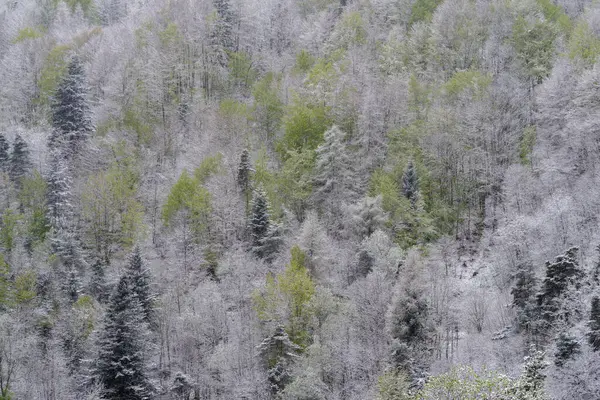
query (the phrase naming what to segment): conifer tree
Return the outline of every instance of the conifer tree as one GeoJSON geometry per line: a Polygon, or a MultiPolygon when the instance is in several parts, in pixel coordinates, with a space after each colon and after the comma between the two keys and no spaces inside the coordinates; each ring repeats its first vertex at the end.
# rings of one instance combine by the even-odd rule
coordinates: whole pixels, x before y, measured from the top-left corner
{"type": "Polygon", "coordinates": [[[54,148],[62,144],[67,145],[70,152],[76,152],[87,137],[92,132],[93,128],[90,116],[90,108],[86,98],[87,92],[83,67],[78,57],[73,57],[69,64],[67,73],[58,86],[52,106],[52,121],[54,129],[50,138],[49,147],[54,148]]]}
{"type": "Polygon", "coordinates": [[[123,275],[120,280],[112,297],[106,313],[104,325],[99,337],[98,344],[99,352],[94,371],[95,378],[103,386],[103,398],[109,400],[144,400],[150,398],[150,389],[145,366],[145,339],[147,335],[147,325],[144,319],[144,312],[141,304],[135,292],[133,283],[128,275],[123,275]]]}
{"type": "Polygon", "coordinates": [[[217,44],[221,45],[226,52],[232,52],[236,51],[236,46],[233,31],[235,20],[235,15],[228,0],[213,0],[213,2],[216,12],[217,19],[215,25],[213,33],[213,39],[217,44]]]}
{"type": "Polygon", "coordinates": [[[580,353],[581,346],[575,337],[565,332],[561,332],[556,340],[556,351],[554,355],[555,358],[554,362],[556,366],[561,367],[568,361],[576,355],[580,353]]]}
{"type": "Polygon", "coordinates": [[[594,351],[600,351],[600,297],[593,297],[591,302],[591,306],[590,319],[588,323],[588,328],[589,330],[587,334],[588,341],[590,345],[594,351]]]}
{"type": "Polygon", "coordinates": [[[10,165],[9,144],[4,135],[0,132],[0,172],[8,173],[10,169],[10,165]]]}
{"type": "Polygon", "coordinates": [[[264,257],[263,240],[268,235],[270,226],[270,213],[268,201],[266,195],[262,189],[257,189],[254,194],[252,209],[252,215],[250,223],[250,227],[252,240],[252,251],[259,257],[264,257]]]}
{"type": "Polygon", "coordinates": [[[91,274],[89,286],[89,290],[90,294],[94,296],[98,301],[103,302],[107,300],[108,289],[106,280],[105,271],[106,264],[101,258],[97,258],[91,266],[91,274]]]}
{"type": "Polygon", "coordinates": [[[239,187],[243,195],[245,200],[246,210],[248,209],[251,192],[251,175],[253,171],[250,161],[249,157],[249,153],[247,149],[244,149],[240,157],[240,163],[238,168],[237,181],[239,187]]]}
{"type": "Polygon", "coordinates": [[[534,346],[531,346],[529,355],[525,357],[523,371],[516,388],[516,399],[544,399],[544,385],[546,376],[544,372],[548,365],[545,359],[545,355],[542,351],[536,350],[534,346]]]}
{"type": "Polygon", "coordinates": [[[262,357],[266,365],[268,374],[268,380],[274,395],[282,391],[291,380],[290,370],[292,362],[298,355],[301,348],[292,341],[285,330],[282,326],[278,326],[275,331],[274,334],[264,339],[262,343],[258,346],[259,353],[262,357]]]}
{"type": "Polygon", "coordinates": [[[402,191],[404,196],[410,200],[413,207],[416,203],[418,199],[419,189],[419,181],[416,170],[412,160],[410,160],[404,172],[402,179],[402,191]]]}
{"type": "Polygon", "coordinates": [[[67,161],[62,155],[62,152],[55,150],[51,157],[49,172],[47,179],[47,199],[48,219],[52,227],[56,230],[66,229],[70,225],[73,214],[73,208],[71,202],[71,191],[72,181],[67,161]]]}
{"type": "MultiPolygon", "coordinates": [[[[577,259],[578,247],[572,247],[565,252],[565,254],[557,257],[554,263],[546,262],[546,276],[543,281],[541,290],[537,295],[537,301],[541,313],[541,317],[545,323],[543,330],[547,331],[551,325],[559,316],[561,305],[560,297],[572,287],[576,288],[580,285],[580,281],[584,274],[580,268],[577,259]]],[[[568,313],[561,316],[566,320],[570,319],[568,313]]]]}
{"type": "Polygon", "coordinates": [[[16,134],[13,146],[13,150],[10,157],[10,168],[9,173],[11,180],[19,186],[22,178],[28,173],[30,166],[30,162],[28,145],[19,134],[16,134]]]}
{"type": "Polygon", "coordinates": [[[529,263],[524,263],[518,266],[518,271],[515,277],[516,279],[515,286],[512,288],[511,293],[513,297],[513,305],[517,310],[517,322],[519,329],[528,332],[530,331],[532,322],[535,320],[536,316],[535,291],[537,282],[533,270],[533,266],[529,263]]]}
{"type": "Polygon", "coordinates": [[[323,207],[328,208],[333,211],[339,208],[342,199],[347,201],[352,199],[353,192],[352,165],[345,141],[345,133],[336,126],[332,126],[324,135],[324,143],[319,146],[316,151],[315,178],[315,191],[314,195],[315,201],[323,207]]]}
{"type": "Polygon", "coordinates": [[[149,270],[145,267],[139,246],[136,246],[130,256],[127,273],[130,279],[132,289],[136,295],[142,307],[145,321],[151,326],[154,321],[154,296],[151,287],[151,278],[149,270]]]}

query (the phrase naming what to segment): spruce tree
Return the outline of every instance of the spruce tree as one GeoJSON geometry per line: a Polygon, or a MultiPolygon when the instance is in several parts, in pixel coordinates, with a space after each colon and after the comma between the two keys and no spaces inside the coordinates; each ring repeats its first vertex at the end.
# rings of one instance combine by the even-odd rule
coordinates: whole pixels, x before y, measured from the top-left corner
{"type": "Polygon", "coordinates": [[[250,161],[248,149],[244,149],[240,157],[240,163],[238,168],[237,181],[239,187],[243,195],[245,200],[246,210],[248,209],[251,192],[251,175],[253,171],[250,161]]]}
{"type": "Polygon", "coordinates": [[[235,38],[234,40],[233,29],[235,22],[235,15],[228,0],[213,0],[213,2],[216,12],[217,19],[215,25],[213,33],[213,41],[220,45],[227,52],[232,52],[236,51],[235,38]]]}
{"type": "Polygon", "coordinates": [[[10,167],[10,157],[9,150],[10,146],[4,135],[0,132],[0,172],[9,173],[10,167]]]}
{"type": "Polygon", "coordinates": [[[71,191],[72,181],[67,161],[62,155],[62,152],[55,150],[51,156],[49,172],[47,179],[47,213],[50,224],[55,230],[65,229],[70,226],[73,214],[73,208],[71,202],[71,191]]]}
{"type": "Polygon", "coordinates": [[[83,66],[78,57],[73,57],[69,64],[67,73],[58,86],[52,106],[52,121],[54,129],[50,138],[49,147],[54,148],[63,144],[67,146],[70,152],[77,152],[83,142],[93,130],[90,114],[90,108],[86,98],[87,92],[83,66]]]}
{"type": "Polygon", "coordinates": [[[587,335],[588,341],[594,352],[600,350],[600,298],[596,297],[592,297],[591,306],[590,319],[588,323],[588,331],[587,335]]]}
{"type": "Polygon", "coordinates": [[[290,374],[291,364],[298,355],[301,348],[292,341],[285,330],[282,326],[278,326],[275,331],[274,334],[264,339],[262,343],[258,346],[259,353],[262,357],[266,365],[268,376],[268,380],[274,395],[282,391],[288,383],[290,383],[292,378],[290,374]]]}
{"type": "Polygon", "coordinates": [[[555,359],[554,362],[556,366],[561,367],[568,361],[572,359],[576,355],[580,353],[581,346],[575,337],[565,332],[561,332],[556,340],[556,351],[554,355],[555,359]]]}
{"type": "Polygon", "coordinates": [[[104,302],[107,300],[108,290],[108,285],[106,281],[106,276],[105,272],[106,264],[101,258],[97,258],[91,266],[91,275],[88,289],[89,293],[95,297],[99,302],[104,302]]]}
{"type": "Polygon", "coordinates": [[[147,324],[144,319],[144,313],[143,308],[134,290],[134,285],[129,276],[122,276],[110,301],[106,314],[103,328],[99,336],[98,345],[99,351],[95,366],[94,373],[96,379],[103,387],[103,398],[107,400],[142,400],[149,399],[151,394],[146,372],[144,352],[147,333],[147,324]]]}
{"type": "Polygon", "coordinates": [[[152,325],[154,321],[154,296],[151,287],[151,276],[149,271],[144,264],[139,246],[136,246],[130,256],[127,272],[132,285],[132,289],[136,295],[142,307],[145,320],[148,324],[152,325]]]}
{"type": "Polygon", "coordinates": [[[578,288],[584,275],[578,264],[577,257],[578,247],[572,247],[565,252],[565,254],[557,257],[554,263],[546,262],[546,276],[543,281],[541,290],[537,296],[537,302],[541,313],[541,317],[545,323],[542,329],[547,332],[557,318],[562,317],[567,323],[570,316],[566,313],[560,315],[562,302],[560,297],[573,287],[578,288]]]}
{"type": "Polygon", "coordinates": [[[315,177],[314,182],[315,186],[314,199],[320,206],[334,211],[339,209],[342,200],[352,200],[355,181],[353,177],[352,163],[350,157],[345,141],[345,133],[336,126],[334,126],[324,133],[324,143],[319,146],[316,151],[315,177]]]}
{"type": "Polygon", "coordinates": [[[513,300],[512,304],[517,310],[517,322],[519,330],[530,332],[532,323],[536,318],[536,312],[537,308],[535,302],[535,294],[537,282],[533,270],[533,266],[529,263],[524,263],[518,266],[518,271],[515,277],[516,279],[515,286],[512,288],[511,293],[513,300]]]}
{"type": "Polygon", "coordinates": [[[252,209],[252,215],[250,223],[250,227],[252,240],[252,251],[259,257],[264,257],[263,240],[268,235],[270,226],[270,213],[268,201],[266,195],[262,189],[257,189],[254,194],[252,209]]]}
{"type": "Polygon", "coordinates": [[[544,372],[548,365],[545,359],[545,353],[535,349],[535,347],[531,346],[528,357],[527,355],[524,360],[523,372],[518,382],[515,395],[517,399],[544,399],[544,385],[546,376],[544,372]]]}
{"type": "Polygon", "coordinates": [[[19,134],[16,134],[13,146],[13,150],[10,156],[10,165],[9,174],[12,181],[19,186],[22,179],[28,173],[31,164],[30,162],[28,145],[19,134]]]}
{"type": "Polygon", "coordinates": [[[404,196],[410,200],[412,205],[414,206],[418,200],[419,190],[419,181],[416,170],[412,160],[410,160],[403,174],[402,181],[402,192],[404,196]]]}

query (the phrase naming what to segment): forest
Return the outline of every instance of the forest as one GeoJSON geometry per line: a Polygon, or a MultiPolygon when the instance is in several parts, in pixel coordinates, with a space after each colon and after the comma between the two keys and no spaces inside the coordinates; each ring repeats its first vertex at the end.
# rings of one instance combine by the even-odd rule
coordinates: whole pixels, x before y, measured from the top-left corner
{"type": "Polygon", "coordinates": [[[600,2],[593,0],[0,0],[0,400],[600,400],[600,2]]]}

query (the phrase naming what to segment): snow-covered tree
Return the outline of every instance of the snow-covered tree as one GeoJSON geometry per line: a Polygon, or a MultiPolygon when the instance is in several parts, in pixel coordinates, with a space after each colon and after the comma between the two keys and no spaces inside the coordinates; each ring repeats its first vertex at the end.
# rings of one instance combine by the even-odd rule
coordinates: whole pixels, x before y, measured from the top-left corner
{"type": "Polygon", "coordinates": [[[515,277],[516,281],[514,287],[510,290],[513,297],[513,305],[517,310],[517,321],[519,329],[528,332],[530,331],[532,322],[537,318],[537,309],[535,301],[535,295],[537,283],[533,269],[533,266],[529,263],[524,263],[519,265],[517,273],[515,277]]]}
{"type": "Polygon", "coordinates": [[[252,205],[252,213],[249,227],[251,232],[253,252],[259,257],[263,257],[263,239],[266,238],[269,232],[270,222],[270,207],[265,192],[259,188],[254,193],[252,205]]]}
{"type": "Polygon", "coordinates": [[[369,236],[384,225],[388,218],[382,207],[382,199],[381,195],[374,197],[367,197],[350,207],[351,219],[352,227],[354,232],[360,240],[369,236]]]}
{"type": "Polygon", "coordinates": [[[334,214],[340,211],[341,202],[346,202],[352,199],[357,182],[353,178],[353,174],[351,156],[347,148],[345,138],[345,134],[338,126],[334,126],[325,132],[324,137],[324,141],[316,150],[315,176],[314,181],[315,186],[314,193],[314,197],[316,204],[334,214]]]}
{"type": "Polygon", "coordinates": [[[90,108],[87,98],[87,89],[83,66],[79,58],[75,55],[69,63],[67,73],[58,86],[52,106],[52,117],[53,131],[50,137],[49,148],[55,148],[65,144],[70,152],[77,152],[93,130],[93,126],[91,121],[90,108]]]}
{"type": "Polygon", "coordinates": [[[558,317],[565,322],[569,322],[570,315],[568,311],[560,312],[564,305],[560,297],[570,290],[575,289],[581,286],[581,280],[584,274],[579,265],[577,258],[578,247],[572,247],[566,251],[564,255],[557,256],[554,263],[546,262],[546,275],[543,281],[541,290],[537,295],[537,301],[541,313],[541,317],[545,323],[543,330],[547,331],[558,317]]]}
{"type": "Polygon", "coordinates": [[[600,351],[600,297],[593,297],[591,301],[591,305],[590,318],[588,324],[588,331],[587,335],[588,341],[590,345],[594,351],[600,351]]]}
{"type": "Polygon", "coordinates": [[[72,180],[67,160],[62,155],[61,151],[55,150],[52,155],[47,180],[48,185],[47,190],[47,199],[48,219],[52,227],[56,230],[65,229],[72,223],[73,211],[73,206],[71,200],[71,192],[72,180]]]}
{"type": "Polygon", "coordinates": [[[134,285],[129,276],[124,274],[120,280],[111,298],[97,344],[99,351],[94,368],[94,376],[97,382],[101,383],[103,388],[103,398],[109,400],[120,400],[124,399],[137,400],[145,400],[150,398],[151,391],[145,362],[147,358],[146,350],[147,325],[145,321],[143,308],[134,290],[134,285]]]}
{"type": "Polygon", "coordinates": [[[252,173],[253,171],[248,150],[244,149],[240,157],[240,163],[238,167],[237,178],[237,183],[244,197],[246,209],[248,209],[251,193],[251,185],[252,173]]]}
{"type": "Polygon", "coordinates": [[[0,133],[0,171],[4,173],[8,173],[10,169],[10,157],[9,150],[10,146],[4,135],[5,134],[0,133]]]}
{"type": "Polygon", "coordinates": [[[143,262],[139,246],[136,246],[130,256],[127,270],[127,274],[130,280],[131,287],[141,305],[146,323],[147,323],[151,326],[155,320],[155,313],[154,306],[155,296],[151,287],[152,278],[149,271],[143,262]]]}
{"type": "Polygon", "coordinates": [[[268,377],[272,392],[276,394],[283,390],[287,384],[291,382],[292,378],[290,374],[292,362],[297,358],[301,348],[293,342],[292,342],[283,326],[278,326],[273,334],[263,340],[258,346],[258,350],[266,365],[268,377]]]}
{"type": "Polygon", "coordinates": [[[10,167],[9,174],[11,179],[19,186],[23,177],[25,177],[29,171],[31,164],[29,152],[29,147],[20,134],[17,134],[14,139],[12,152],[10,156],[10,167]]]}
{"type": "Polygon", "coordinates": [[[419,181],[415,166],[414,165],[412,160],[410,160],[407,165],[402,177],[402,192],[404,196],[410,200],[413,207],[416,203],[419,197],[419,181]]]}

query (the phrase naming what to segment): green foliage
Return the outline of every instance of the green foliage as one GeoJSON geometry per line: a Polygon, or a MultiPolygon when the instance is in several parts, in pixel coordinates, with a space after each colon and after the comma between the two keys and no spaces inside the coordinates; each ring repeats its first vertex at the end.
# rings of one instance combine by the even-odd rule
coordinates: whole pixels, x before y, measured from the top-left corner
{"type": "Polygon", "coordinates": [[[17,36],[13,40],[13,44],[17,44],[28,40],[34,40],[38,38],[43,37],[44,33],[34,28],[30,27],[24,27],[18,31],[17,36]]]}
{"type": "Polygon", "coordinates": [[[225,99],[220,102],[219,107],[220,114],[224,117],[234,119],[240,118],[244,119],[249,117],[250,115],[248,108],[248,106],[244,103],[234,99],[225,99]]]}
{"type": "Polygon", "coordinates": [[[303,218],[304,213],[308,206],[308,201],[313,189],[313,172],[316,160],[316,155],[314,150],[306,150],[301,152],[292,150],[287,153],[287,158],[283,166],[277,175],[277,193],[282,203],[296,214],[299,218],[303,218]]]}
{"type": "Polygon", "coordinates": [[[445,92],[451,99],[455,99],[462,93],[468,90],[474,99],[478,99],[485,95],[489,86],[492,82],[492,76],[489,74],[482,74],[480,71],[471,69],[466,71],[457,71],[444,85],[445,92]]]}
{"type": "Polygon", "coordinates": [[[420,21],[424,21],[426,22],[430,21],[437,7],[441,4],[443,0],[416,0],[413,4],[411,9],[411,13],[409,21],[409,26],[410,26],[420,21]]]}
{"type": "Polygon", "coordinates": [[[123,110],[122,124],[125,129],[135,134],[136,138],[136,143],[139,145],[148,144],[153,136],[153,126],[156,122],[156,118],[146,118],[146,115],[137,108],[133,107],[129,107],[123,110]]]}
{"type": "Polygon", "coordinates": [[[260,80],[254,85],[252,93],[254,99],[254,103],[252,108],[253,118],[257,122],[260,129],[265,135],[268,140],[272,139],[278,131],[281,125],[281,121],[284,114],[284,107],[283,103],[279,97],[280,87],[280,77],[270,71],[260,80]]]}
{"type": "Polygon", "coordinates": [[[85,15],[89,15],[88,14],[91,10],[93,6],[94,5],[93,0],[64,0],[67,5],[68,5],[72,12],[75,12],[78,6],[80,6],[85,15]]]}
{"type": "Polygon", "coordinates": [[[89,231],[95,240],[97,249],[106,253],[115,244],[128,247],[132,245],[140,233],[143,219],[143,207],[137,199],[137,193],[139,177],[134,159],[129,156],[114,163],[108,170],[99,172],[89,178],[82,195],[83,215],[89,222],[89,231]]]}
{"type": "Polygon", "coordinates": [[[202,161],[199,167],[195,169],[194,174],[194,178],[199,185],[204,185],[211,176],[218,174],[223,172],[223,168],[222,163],[223,156],[221,153],[215,154],[217,155],[207,157],[202,161]]]}
{"type": "Polygon", "coordinates": [[[590,67],[595,64],[600,54],[600,39],[594,33],[586,21],[581,20],[575,27],[569,42],[568,44],[569,56],[572,59],[580,59],[586,67],[590,67]]]}
{"type": "Polygon", "coordinates": [[[16,304],[21,305],[27,305],[35,298],[37,294],[36,290],[37,276],[34,271],[28,271],[18,275],[15,279],[14,288],[14,299],[16,304]]]}
{"type": "Polygon", "coordinates": [[[366,43],[367,35],[362,17],[360,13],[355,11],[356,12],[351,12],[345,13],[336,27],[332,37],[332,41],[335,45],[335,49],[347,49],[353,46],[361,45],[366,43]]]}
{"type": "Polygon", "coordinates": [[[492,371],[484,371],[480,373],[475,372],[471,367],[460,366],[462,367],[456,367],[447,373],[432,377],[416,395],[414,400],[453,400],[458,399],[462,400],[501,399],[513,399],[512,395],[515,383],[508,377],[492,371]]]}
{"type": "Polygon", "coordinates": [[[244,52],[229,52],[229,65],[230,75],[234,82],[234,83],[248,87],[252,86],[257,79],[258,73],[255,67],[254,67],[252,59],[250,55],[244,52]]]}
{"type": "Polygon", "coordinates": [[[166,202],[162,210],[162,219],[166,226],[171,226],[175,217],[180,212],[184,213],[183,218],[188,219],[192,229],[197,236],[201,235],[208,227],[210,214],[212,210],[210,193],[201,184],[197,179],[189,176],[188,172],[184,170],[170,192],[166,202]]]}
{"type": "Polygon", "coordinates": [[[537,135],[535,126],[529,126],[524,129],[519,145],[519,158],[522,165],[531,165],[531,156],[536,140],[537,135]]]}
{"type": "Polygon", "coordinates": [[[276,146],[282,158],[287,158],[288,151],[292,150],[301,151],[305,149],[313,150],[317,148],[323,140],[324,132],[331,126],[332,121],[329,115],[329,108],[322,103],[316,104],[304,102],[297,98],[293,102],[287,109],[284,121],[285,134],[276,146]]]}
{"type": "Polygon", "coordinates": [[[307,50],[303,49],[296,55],[296,62],[294,67],[294,71],[300,73],[306,73],[312,68],[315,63],[315,59],[307,50]]]}
{"type": "Polygon", "coordinates": [[[405,373],[393,370],[389,370],[380,376],[377,383],[378,393],[376,400],[413,400],[413,397],[410,393],[410,381],[405,373]]]}
{"type": "Polygon", "coordinates": [[[13,250],[15,245],[15,241],[19,234],[19,222],[22,218],[22,215],[15,211],[11,209],[5,209],[2,215],[0,231],[0,244],[5,252],[9,253],[13,250]]]}
{"type": "Polygon", "coordinates": [[[10,270],[9,266],[6,262],[3,255],[0,253],[0,311],[4,310],[10,306],[11,295],[11,291],[10,270]]]}
{"type": "Polygon", "coordinates": [[[517,58],[520,62],[527,75],[534,79],[538,84],[551,73],[555,51],[554,43],[558,33],[554,25],[545,21],[537,21],[532,25],[526,21],[524,17],[518,17],[513,27],[512,38],[512,42],[517,54],[517,58]]]}
{"type": "Polygon", "coordinates": [[[94,302],[91,296],[85,295],[81,295],[77,300],[72,307],[75,312],[77,321],[82,328],[82,332],[83,338],[87,339],[90,336],[94,329],[96,320],[96,312],[94,302]]]}
{"type": "Polygon", "coordinates": [[[310,343],[310,335],[308,329],[314,311],[308,306],[315,293],[315,286],[306,267],[306,255],[297,245],[291,249],[291,260],[284,272],[276,276],[268,275],[265,289],[254,293],[253,300],[259,319],[263,321],[275,321],[286,324],[286,329],[292,341],[298,345],[305,347],[310,343]]]}
{"type": "Polygon", "coordinates": [[[40,73],[40,77],[37,83],[39,92],[36,102],[41,105],[48,105],[56,90],[60,82],[67,72],[68,64],[67,56],[71,47],[67,45],[58,45],[50,50],[42,67],[40,73]]]}
{"type": "Polygon", "coordinates": [[[557,24],[561,31],[567,35],[569,35],[573,28],[573,24],[569,17],[561,6],[553,3],[552,0],[536,0],[537,4],[541,7],[543,13],[546,20],[551,21],[557,24]]]}
{"type": "Polygon", "coordinates": [[[161,44],[165,49],[171,46],[174,46],[184,40],[180,33],[177,24],[171,21],[164,29],[158,32],[158,36],[161,44]]]}

